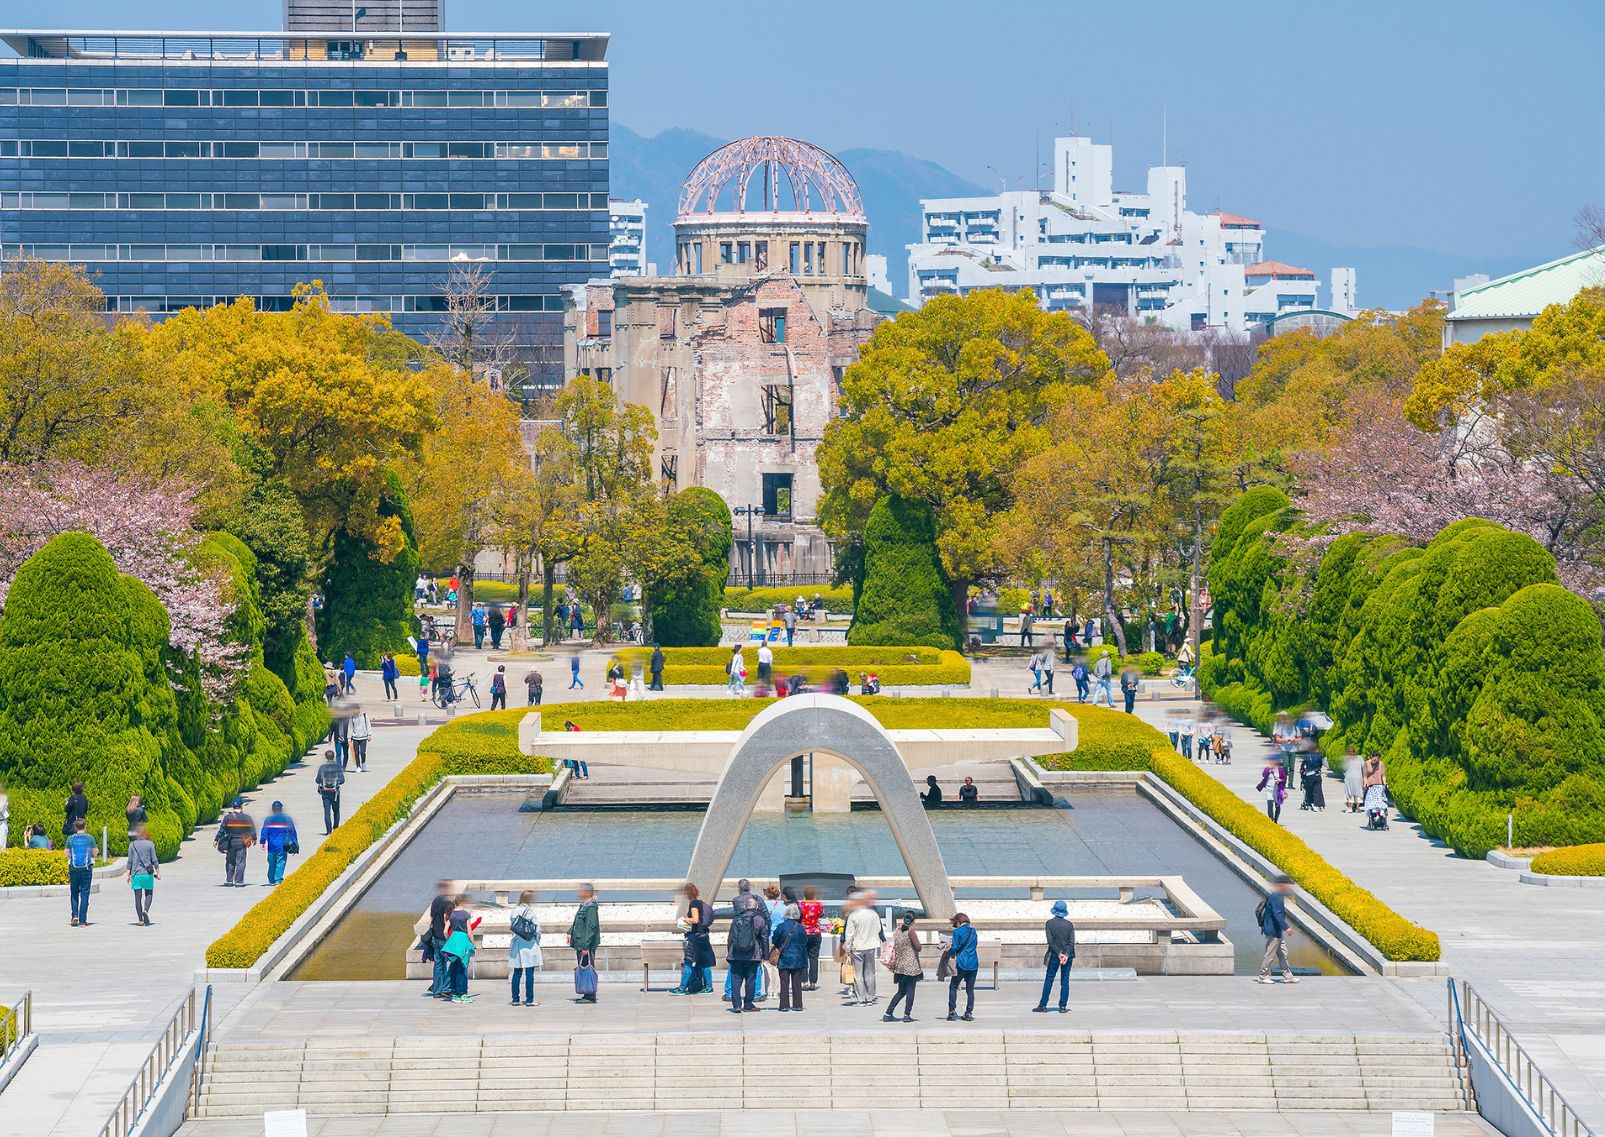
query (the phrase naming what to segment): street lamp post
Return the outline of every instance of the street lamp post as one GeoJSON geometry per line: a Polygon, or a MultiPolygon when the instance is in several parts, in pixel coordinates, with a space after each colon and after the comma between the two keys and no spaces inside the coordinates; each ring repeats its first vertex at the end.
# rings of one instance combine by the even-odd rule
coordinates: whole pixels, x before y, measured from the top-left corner
{"type": "Polygon", "coordinates": [[[732,507],[732,515],[739,516],[745,515],[747,522],[747,582],[749,590],[754,587],[754,565],[757,559],[756,549],[754,543],[754,532],[753,525],[754,517],[761,517],[764,513],[762,505],[748,505],[732,507]]]}

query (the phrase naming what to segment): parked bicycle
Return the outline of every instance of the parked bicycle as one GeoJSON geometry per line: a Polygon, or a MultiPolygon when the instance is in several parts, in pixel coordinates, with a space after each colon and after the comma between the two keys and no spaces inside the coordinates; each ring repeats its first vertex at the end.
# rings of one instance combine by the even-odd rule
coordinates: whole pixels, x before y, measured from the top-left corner
{"type": "Polygon", "coordinates": [[[433,693],[433,701],[438,707],[445,709],[456,703],[470,700],[475,708],[482,706],[472,673],[460,679],[437,684],[433,693]]]}

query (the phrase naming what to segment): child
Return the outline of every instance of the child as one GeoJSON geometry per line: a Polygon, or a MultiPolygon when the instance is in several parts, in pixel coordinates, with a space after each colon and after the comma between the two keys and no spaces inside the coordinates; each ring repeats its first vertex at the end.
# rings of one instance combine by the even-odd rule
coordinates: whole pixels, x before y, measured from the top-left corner
{"type": "Polygon", "coordinates": [[[448,959],[447,972],[451,1003],[469,1003],[475,996],[467,993],[468,969],[475,949],[470,933],[483,921],[472,916],[467,895],[459,895],[449,918],[448,937],[441,949],[448,959]]]}

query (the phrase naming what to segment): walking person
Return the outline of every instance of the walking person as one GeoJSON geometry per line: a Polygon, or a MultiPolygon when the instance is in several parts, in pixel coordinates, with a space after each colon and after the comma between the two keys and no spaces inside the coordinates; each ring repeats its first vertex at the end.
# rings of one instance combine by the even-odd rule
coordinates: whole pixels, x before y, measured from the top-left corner
{"type": "Polygon", "coordinates": [[[660,646],[654,641],[649,667],[650,675],[650,690],[663,691],[663,674],[666,660],[660,646]]]}
{"type": "Polygon", "coordinates": [[[1070,975],[1076,951],[1075,927],[1068,918],[1068,908],[1065,900],[1056,900],[1052,906],[1050,919],[1045,923],[1046,948],[1044,956],[1045,975],[1039,1004],[1033,1008],[1033,1012],[1044,1013],[1049,1010],[1048,1003],[1056,974],[1059,982],[1058,1012],[1066,1014],[1068,1010],[1070,975]]]}
{"type": "Polygon", "coordinates": [[[744,681],[747,672],[741,645],[737,644],[734,648],[731,657],[727,663],[728,689],[732,695],[740,696],[744,694],[744,681]]]}
{"type": "Polygon", "coordinates": [[[1043,683],[1046,693],[1051,696],[1054,692],[1055,654],[1051,648],[1051,639],[1050,646],[1042,651],[1042,665],[1043,683]]]}
{"type": "Polygon", "coordinates": [[[132,840],[140,826],[145,824],[148,820],[147,813],[142,804],[142,796],[136,793],[131,795],[125,810],[128,837],[132,840]]]}
{"type": "Polygon", "coordinates": [[[524,678],[527,689],[527,706],[541,706],[543,691],[543,678],[540,672],[531,669],[524,678]]]}
{"type": "Polygon", "coordinates": [[[950,920],[952,930],[947,949],[954,971],[949,984],[948,1022],[958,1020],[957,1003],[959,989],[962,984],[966,991],[966,1007],[962,1017],[963,1021],[973,1021],[975,981],[979,970],[978,936],[965,913],[956,913],[950,920]]]}
{"type": "Polygon", "coordinates": [[[803,1011],[802,994],[809,960],[806,928],[801,918],[800,904],[787,903],[782,910],[782,919],[774,928],[771,934],[770,962],[778,969],[779,1012],[803,1011]]]}
{"type": "Polygon", "coordinates": [[[359,707],[349,720],[348,733],[353,758],[360,772],[366,772],[368,748],[372,735],[371,721],[366,711],[359,707]]]}
{"type": "Polygon", "coordinates": [[[759,645],[756,653],[757,667],[757,683],[762,686],[768,686],[772,679],[773,667],[773,652],[766,640],[759,645]]]}
{"type": "Polygon", "coordinates": [[[757,1012],[756,1001],[758,997],[757,985],[761,962],[768,956],[770,923],[766,906],[751,894],[749,883],[743,880],[734,904],[727,941],[727,959],[731,976],[730,1013],[757,1012]]]}
{"type": "Polygon", "coordinates": [[[1032,676],[1032,682],[1028,689],[1028,693],[1039,693],[1042,688],[1042,652],[1036,652],[1030,657],[1027,666],[1032,676]]]}
{"type": "Polygon", "coordinates": [[[580,659],[577,653],[570,657],[571,682],[568,689],[583,689],[584,685],[580,677],[580,659]]]}
{"type": "Polygon", "coordinates": [[[1300,774],[1303,797],[1301,809],[1316,812],[1324,812],[1324,758],[1315,747],[1313,741],[1309,741],[1301,753],[1300,762],[1300,774]]]}
{"type": "Polygon", "coordinates": [[[257,842],[257,829],[253,819],[243,808],[245,803],[243,797],[237,796],[232,801],[230,810],[223,815],[215,840],[215,845],[225,856],[225,886],[245,887],[245,872],[248,849],[257,842]]]}
{"type": "Polygon", "coordinates": [[[282,802],[273,801],[270,813],[261,825],[259,840],[265,852],[267,861],[267,885],[276,885],[283,880],[288,855],[299,853],[298,837],[293,820],[284,812],[282,802]]]}
{"type": "MultiPolygon", "coordinates": [[[[87,819],[81,816],[72,820],[73,830],[64,842],[69,872],[69,890],[71,926],[88,926],[87,913],[93,877],[94,861],[100,852],[94,838],[87,833],[87,819]]],[[[75,792],[81,792],[81,784],[75,783],[75,792]]]]}
{"type": "Polygon", "coordinates": [[[1108,708],[1113,709],[1111,682],[1113,671],[1108,649],[1104,649],[1094,667],[1094,675],[1096,682],[1096,689],[1093,699],[1093,705],[1097,705],[1100,696],[1108,708]]]}
{"type": "Polygon", "coordinates": [[[1123,699],[1125,713],[1134,714],[1134,706],[1140,687],[1140,675],[1134,667],[1127,665],[1120,674],[1119,684],[1123,699]]]}
{"type": "Polygon", "coordinates": [[[872,1005],[878,1001],[876,993],[876,969],[883,937],[881,920],[876,908],[877,894],[869,889],[857,894],[855,907],[847,918],[843,934],[843,947],[854,966],[853,996],[847,1005],[872,1005]]]}
{"type": "Polygon", "coordinates": [[[1388,829],[1388,813],[1389,805],[1385,764],[1377,752],[1371,751],[1362,768],[1363,796],[1363,807],[1369,828],[1383,830],[1388,829]]]}
{"type": "Polygon", "coordinates": [[[509,967],[510,971],[511,1005],[520,1006],[519,990],[521,978],[523,982],[523,1005],[533,1007],[538,1005],[534,997],[534,980],[543,963],[540,945],[541,931],[534,907],[535,895],[533,890],[525,889],[520,895],[518,904],[510,915],[509,967]]]}
{"type": "Polygon", "coordinates": [[[710,939],[715,916],[712,906],[700,898],[700,890],[695,884],[687,882],[682,890],[687,902],[687,912],[680,922],[683,927],[684,945],[682,973],[679,986],[668,993],[672,995],[709,994],[712,989],[712,970],[716,960],[710,939]]]}
{"type": "Polygon", "coordinates": [[[782,620],[785,630],[787,647],[793,646],[798,617],[795,607],[787,607],[782,614],[782,620]]]}
{"type": "Polygon", "coordinates": [[[381,666],[381,676],[384,687],[385,697],[392,701],[399,701],[399,691],[397,685],[397,681],[399,677],[399,669],[393,653],[387,652],[382,655],[381,666]]]}
{"type": "Polygon", "coordinates": [[[76,831],[76,822],[82,820],[87,824],[87,816],[90,806],[84,791],[84,782],[75,780],[71,785],[69,794],[64,803],[63,838],[70,838],[76,831]]]}
{"type": "Polygon", "coordinates": [[[133,895],[137,926],[150,926],[149,912],[154,888],[154,881],[160,877],[157,853],[146,824],[141,820],[128,849],[126,873],[133,895]]]}
{"type": "Polygon", "coordinates": [[[331,721],[329,738],[342,771],[348,768],[351,754],[350,739],[350,721],[348,716],[337,709],[331,721]]]}
{"type": "Polygon", "coordinates": [[[1270,975],[1273,965],[1279,967],[1285,983],[1296,984],[1300,980],[1292,973],[1287,952],[1287,940],[1293,931],[1286,910],[1287,897],[1293,892],[1292,880],[1285,876],[1277,876],[1273,883],[1273,888],[1259,907],[1258,913],[1260,929],[1265,938],[1265,952],[1257,982],[1264,984],[1273,983],[1270,975]]]}
{"type": "Polygon", "coordinates": [[[324,755],[325,759],[316,772],[315,779],[317,791],[322,801],[326,836],[340,824],[340,803],[341,787],[345,780],[343,767],[336,759],[334,750],[327,750],[324,755]]]}
{"type": "Polygon", "coordinates": [[[1084,704],[1087,700],[1090,688],[1089,672],[1084,662],[1077,659],[1071,667],[1071,676],[1075,684],[1078,702],[1084,704]]]}
{"type": "Polygon", "coordinates": [[[496,605],[490,608],[486,617],[486,621],[493,650],[500,650],[505,629],[510,625],[500,606],[496,605]]]}
{"type": "Polygon", "coordinates": [[[1284,783],[1290,783],[1294,775],[1295,767],[1295,752],[1298,736],[1297,728],[1285,712],[1277,716],[1272,733],[1273,741],[1281,753],[1281,761],[1284,771],[1284,783]]]}
{"type": "Polygon", "coordinates": [[[571,638],[579,639],[583,637],[584,624],[582,611],[580,603],[576,600],[570,606],[570,624],[571,638]]]}
{"type": "Polygon", "coordinates": [[[481,604],[476,604],[471,608],[470,618],[475,649],[483,649],[487,622],[485,607],[481,604]]]}
{"type": "Polygon", "coordinates": [[[1190,712],[1184,711],[1180,714],[1178,727],[1180,743],[1180,753],[1183,758],[1191,760],[1193,756],[1193,743],[1196,726],[1194,718],[1190,712]]]}
{"type": "Polygon", "coordinates": [[[1364,795],[1364,772],[1363,765],[1358,755],[1351,749],[1345,755],[1343,765],[1343,775],[1345,795],[1345,809],[1353,814],[1361,809],[1364,795]]]}
{"type": "Polygon", "coordinates": [[[923,978],[923,970],[920,959],[921,944],[917,931],[913,928],[914,914],[906,911],[894,931],[892,939],[893,953],[892,971],[896,986],[896,993],[888,1004],[882,1022],[897,1022],[896,1009],[901,1001],[903,1011],[901,1021],[908,1024],[915,1021],[912,1015],[916,986],[923,978]]]}
{"type": "Polygon", "coordinates": [[[505,669],[505,665],[498,665],[497,670],[493,675],[490,683],[491,703],[491,710],[501,709],[505,710],[507,705],[507,689],[505,669]]]}
{"type": "Polygon", "coordinates": [[[576,890],[578,906],[568,932],[568,942],[576,956],[576,1003],[594,1004],[598,1001],[595,962],[595,954],[600,945],[599,917],[594,886],[583,882],[576,890]],[[588,969],[590,973],[583,983],[581,973],[588,969]],[[590,990],[581,990],[582,985],[590,990]]]}
{"type": "Polygon", "coordinates": [[[1276,755],[1267,756],[1266,763],[1256,789],[1263,794],[1267,816],[1274,821],[1279,822],[1282,805],[1285,799],[1287,782],[1285,769],[1276,755]]]}
{"type": "Polygon", "coordinates": [[[818,991],[819,958],[823,935],[821,924],[823,905],[817,898],[817,889],[813,886],[805,886],[799,908],[800,918],[803,925],[807,958],[806,974],[802,991],[818,991]]]}
{"type": "Polygon", "coordinates": [[[354,690],[354,678],[357,668],[352,653],[346,652],[341,667],[341,688],[343,694],[352,694],[354,690]]]}

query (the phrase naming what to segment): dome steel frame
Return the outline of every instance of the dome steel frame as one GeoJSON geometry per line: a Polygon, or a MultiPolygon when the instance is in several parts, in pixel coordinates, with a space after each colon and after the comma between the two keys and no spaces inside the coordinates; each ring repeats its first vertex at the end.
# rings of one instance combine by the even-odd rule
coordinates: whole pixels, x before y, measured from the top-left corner
{"type": "Polygon", "coordinates": [[[862,196],[856,180],[840,161],[823,148],[809,142],[782,136],[752,136],[724,145],[702,159],[683,182],[678,201],[678,218],[688,220],[703,216],[794,213],[860,219],[864,216],[862,196]],[[734,191],[730,209],[718,209],[718,201],[728,186],[734,191]],[[792,209],[782,206],[782,178],[790,192],[792,209]],[[748,200],[756,192],[760,203],[755,209],[748,200]]]}

